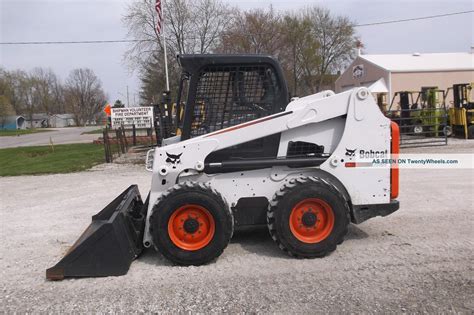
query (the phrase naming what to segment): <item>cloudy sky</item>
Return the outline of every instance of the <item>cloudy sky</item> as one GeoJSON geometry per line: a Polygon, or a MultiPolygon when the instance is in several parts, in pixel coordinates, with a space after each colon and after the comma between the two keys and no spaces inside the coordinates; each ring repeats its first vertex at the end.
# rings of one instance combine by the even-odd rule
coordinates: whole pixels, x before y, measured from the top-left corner
{"type": "MultiPolygon", "coordinates": [[[[0,42],[40,41],[116,40],[125,38],[127,29],[121,22],[121,17],[125,14],[127,6],[134,0],[0,0],[0,42]]],[[[7,69],[20,69],[29,70],[35,67],[50,67],[63,79],[67,76],[70,70],[79,67],[89,67],[99,76],[111,101],[118,98],[125,100],[126,88],[129,87],[130,101],[132,106],[134,95],[138,102],[139,81],[123,61],[123,54],[129,44],[123,43],[112,44],[26,45],[5,46],[0,44],[0,65],[7,69]]],[[[365,46],[365,53],[457,52],[468,51],[474,43],[474,13],[466,14],[433,19],[367,27],[358,27],[357,31],[365,46]]],[[[236,6],[242,9],[265,8],[271,6],[280,11],[297,10],[314,4],[326,7],[338,15],[347,15],[357,24],[394,20],[472,10],[474,1],[468,0],[324,0],[222,0],[232,6],[236,6]]]]}

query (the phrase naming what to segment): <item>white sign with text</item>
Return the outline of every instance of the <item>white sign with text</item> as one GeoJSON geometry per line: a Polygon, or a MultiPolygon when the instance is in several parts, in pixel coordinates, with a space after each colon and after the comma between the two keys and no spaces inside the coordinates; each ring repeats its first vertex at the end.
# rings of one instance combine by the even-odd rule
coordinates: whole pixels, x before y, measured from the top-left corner
{"type": "Polygon", "coordinates": [[[111,120],[112,128],[118,128],[122,126],[127,129],[132,129],[134,124],[137,129],[148,128],[153,127],[153,107],[129,107],[127,108],[111,108],[111,120]]]}

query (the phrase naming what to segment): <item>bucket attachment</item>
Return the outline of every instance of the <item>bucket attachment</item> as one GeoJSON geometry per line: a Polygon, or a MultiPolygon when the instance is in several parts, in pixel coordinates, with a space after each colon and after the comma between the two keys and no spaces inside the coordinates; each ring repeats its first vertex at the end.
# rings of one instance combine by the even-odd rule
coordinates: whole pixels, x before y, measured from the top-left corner
{"type": "Polygon", "coordinates": [[[46,278],[50,280],[61,280],[65,277],[86,277],[117,276],[126,274],[132,261],[142,252],[143,248],[142,242],[149,196],[144,204],[141,198],[137,185],[132,185],[123,192],[101,211],[92,217],[92,222],[61,260],[53,267],[46,270],[46,278]]]}

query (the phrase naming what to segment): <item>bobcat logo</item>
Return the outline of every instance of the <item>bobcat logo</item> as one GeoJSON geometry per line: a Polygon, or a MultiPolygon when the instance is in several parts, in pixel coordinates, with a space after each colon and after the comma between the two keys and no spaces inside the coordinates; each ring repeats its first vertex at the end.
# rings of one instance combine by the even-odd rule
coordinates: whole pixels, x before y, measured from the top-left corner
{"type": "Polygon", "coordinates": [[[358,149],[355,149],[351,150],[346,148],[346,152],[345,155],[350,157],[354,157],[355,155],[355,151],[358,149]]]}
{"type": "Polygon", "coordinates": [[[175,165],[182,163],[181,162],[180,158],[183,153],[176,155],[170,154],[166,152],[167,157],[166,162],[172,164],[173,164],[173,168],[177,168],[176,167],[175,165]]]}

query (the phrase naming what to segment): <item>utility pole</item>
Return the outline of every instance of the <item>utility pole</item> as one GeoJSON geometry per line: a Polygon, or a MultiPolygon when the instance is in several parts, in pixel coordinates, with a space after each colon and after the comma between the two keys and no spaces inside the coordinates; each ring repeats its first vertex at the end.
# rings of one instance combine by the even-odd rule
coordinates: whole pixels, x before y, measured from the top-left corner
{"type": "Polygon", "coordinates": [[[129,98],[129,92],[128,85],[126,86],[127,98],[127,107],[130,107],[129,98]]]}

